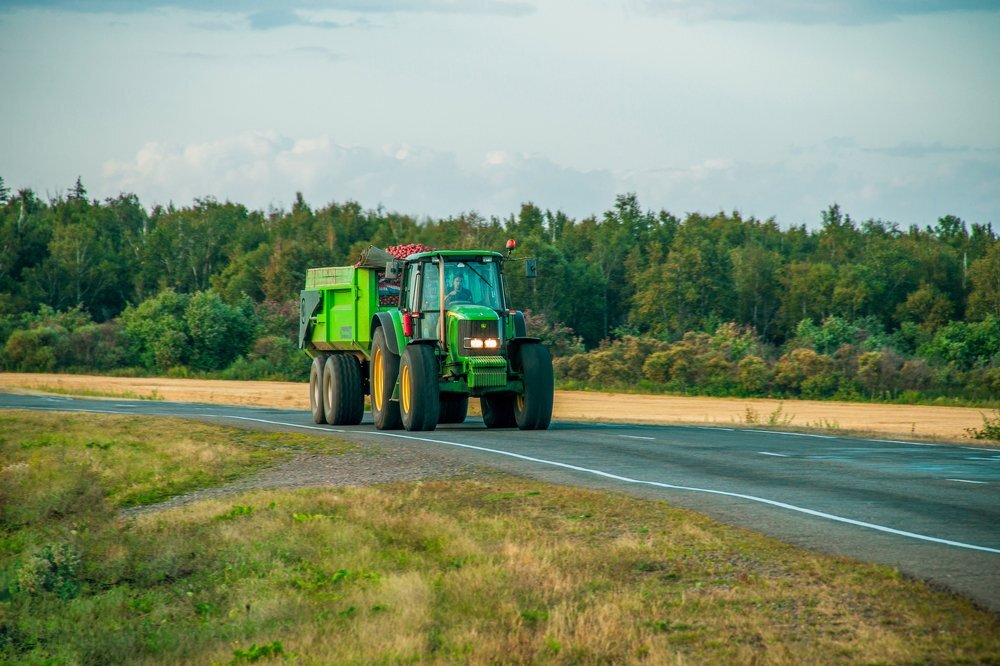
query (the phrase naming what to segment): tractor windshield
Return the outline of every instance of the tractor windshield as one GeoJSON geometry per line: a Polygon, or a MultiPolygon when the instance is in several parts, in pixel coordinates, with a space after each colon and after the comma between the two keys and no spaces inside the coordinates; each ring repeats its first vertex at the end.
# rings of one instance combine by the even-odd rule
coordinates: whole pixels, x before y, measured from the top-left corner
{"type": "Polygon", "coordinates": [[[465,304],[472,304],[484,306],[496,310],[502,309],[501,288],[497,262],[446,261],[445,266],[445,306],[449,308],[454,305],[465,304]]]}

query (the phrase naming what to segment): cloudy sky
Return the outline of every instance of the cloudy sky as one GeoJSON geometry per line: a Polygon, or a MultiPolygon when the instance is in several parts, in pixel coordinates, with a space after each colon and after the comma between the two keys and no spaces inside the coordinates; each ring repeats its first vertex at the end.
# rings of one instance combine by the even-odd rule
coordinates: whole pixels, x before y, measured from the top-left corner
{"type": "Polygon", "coordinates": [[[81,176],[93,198],[134,191],[147,206],[209,195],[261,208],[289,206],[298,190],[315,206],[348,199],[416,215],[444,216],[469,211],[506,217],[526,201],[579,218],[609,209],[617,193],[636,192],[643,206],[675,213],[733,211],[790,224],[818,225],[819,212],[834,201],[853,216],[924,225],[945,214],[1000,225],[1000,3],[993,0],[753,0],[207,0],[0,0],[0,174],[9,186],[57,196],[81,176]]]}

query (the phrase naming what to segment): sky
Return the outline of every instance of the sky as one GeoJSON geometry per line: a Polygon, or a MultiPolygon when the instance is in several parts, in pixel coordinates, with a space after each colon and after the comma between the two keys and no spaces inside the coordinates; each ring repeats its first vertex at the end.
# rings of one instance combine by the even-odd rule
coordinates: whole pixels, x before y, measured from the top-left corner
{"type": "Polygon", "coordinates": [[[835,203],[854,218],[924,226],[949,213],[972,223],[1000,223],[1000,2],[993,0],[755,0],[206,0],[0,0],[0,175],[11,189],[28,187],[49,198],[66,192],[79,176],[93,199],[134,192],[144,204],[188,205],[201,196],[236,201],[257,209],[288,209],[299,191],[313,207],[348,200],[424,218],[469,213],[506,217],[526,202],[579,219],[610,209],[617,194],[635,192],[642,207],[676,214],[729,212],[817,228],[822,210],[835,203]]]}

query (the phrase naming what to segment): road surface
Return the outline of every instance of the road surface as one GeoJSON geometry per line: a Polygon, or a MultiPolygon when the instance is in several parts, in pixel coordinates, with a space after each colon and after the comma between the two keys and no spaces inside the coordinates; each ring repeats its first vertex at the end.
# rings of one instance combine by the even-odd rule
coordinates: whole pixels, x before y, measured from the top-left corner
{"type": "Polygon", "coordinates": [[[1000,449],[891,440],[859,439],[753,429],[683,426],[641,426],[555,422],[548,431],[487,430],[476,416],[461,425],[442,426],[430,433],[376,432],[367,413],[365,424],[355,427],[316,426],[307,412],[185,403],[81,399],[0,393],[0,408],[120,413],[197,418],[232,425],[314,433],[327,432],[359,443],[378,442],[381,446],[432,447],[468,462],[490,466],[550,482],[614,490],[659,499],[814,550],[887,564],[970,598],[994,612],[1000,612],[1000,449]]]}

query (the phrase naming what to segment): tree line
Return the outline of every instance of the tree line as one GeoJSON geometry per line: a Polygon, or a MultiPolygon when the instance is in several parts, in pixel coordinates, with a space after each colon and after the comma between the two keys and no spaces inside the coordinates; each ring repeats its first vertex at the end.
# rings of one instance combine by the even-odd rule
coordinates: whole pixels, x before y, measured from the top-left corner
{"type": "Polygon", "coordinates": [[[564,384],[735,395],[883,398],[949,396],[988,401],[1000,394],[1000,244],[992,226],[944,215],[931,226],[906,228],[881,220],[856,221],[834,204],[820,213],[816,229],[728,213],[683,215],[643,209],[634,194],[620,195],[603,214],[577,219],[527,203],[514,215],[487,218],[472,212],[439,219],[422,219],[348,201],[312,208],[297,194],[291,209],[251,210],[241,204],[204,197],[189,205],[146,208],[130,193],[100,201],[90,198],[79,178],[66,194],[43,199],[29,189],[11,192],[0,178],[0,363],[5,370],[96,370],[105,372],[216,373],[234,377],[302,378],[308,364],[295,347],[298,292],[310,267],[352,264],[369,244],[384,247],[413,241],[440,248],[502,248],[508,236],[518,239],[517,255],[537,258],[539,278],[530,281],[510,270],[510,296],[555,351],[557,375],[564,384]]]}

